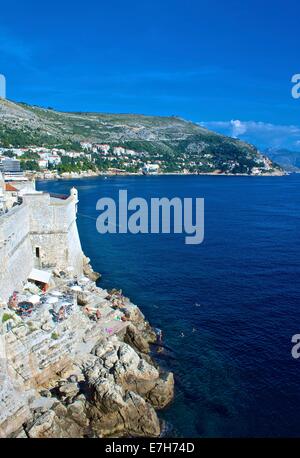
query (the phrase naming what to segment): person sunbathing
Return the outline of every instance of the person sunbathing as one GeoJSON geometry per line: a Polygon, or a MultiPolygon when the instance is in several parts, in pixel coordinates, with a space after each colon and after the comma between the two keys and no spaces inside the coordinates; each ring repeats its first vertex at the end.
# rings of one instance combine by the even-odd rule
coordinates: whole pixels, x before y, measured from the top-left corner
{"type": "Polygon", "coordinates": [[[14,292],[9,301],[9,307],[14,310],[17,310],[18,308],[18,301],[17,294],[18,293],[14,292]]]}
{"type": "Polygon", "coordinates": [[[59,321],[63,321],[65,318],[65,310],[63,306],[61,306],[58,313],[58,319],[59,321]]]}

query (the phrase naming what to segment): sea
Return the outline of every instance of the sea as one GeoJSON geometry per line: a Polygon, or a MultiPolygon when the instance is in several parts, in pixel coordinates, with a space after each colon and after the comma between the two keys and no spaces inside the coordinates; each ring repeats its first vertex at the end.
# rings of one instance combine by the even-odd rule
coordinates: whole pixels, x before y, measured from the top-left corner
{"type": "Polygon", "coordinates": [[[41,181],[37,183],[37,189],[66,195],[74,185],[79,191],[78,224],[83,250],[90,257],[94,270],[101,272],[100,286],[108,289],[117,288],[137,304],[154,327],[163,330],[164,351],[159,353],[153,347],[153,354],[162,367],[173,372],[175,377],[175,396],[171,405],[158,413],[164,425],[166,435],[182,437],[289,437],[300,436],[300,359],[294,359],[291,354],[293,335],[300,334],[300,174],[278,177],[212,176],[124,176],[85,178],[73,180],[41,181]],[[153,197],[205,198],[205,235],[203,243],[196,245],[186,245],[182,234],[99,234],[96,229],[97,201],[102,197],[118,198],[118,190],[128,190],[128,197],[143,197],[148,201],[153,197]]]}

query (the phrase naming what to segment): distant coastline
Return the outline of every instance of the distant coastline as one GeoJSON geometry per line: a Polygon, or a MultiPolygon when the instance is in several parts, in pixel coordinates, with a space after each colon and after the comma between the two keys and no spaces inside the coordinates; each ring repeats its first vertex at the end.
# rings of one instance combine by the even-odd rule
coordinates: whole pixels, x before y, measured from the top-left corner
{"type": "MultiPolygon", "coordinates": [[[[42,178],[76,178],[101,175],[138,175],[144,173],[148,175],[227,175],[258,176],[283,175],[283,169],[260,151],[257,147],[246,142],[205,129],[199,125],[174,116],[164,117],[135,115],[74,113],[64,113],[23,104],[19,104],[6,100],[0,102],[0,155],[3,161],[8,163],[9,159],[14,160],[14,167],[20,166],[22,170],[42,178]]],[[[9,164],[5,164],[4,170],[8,168],[9,164]]]]}
{"type": "Polygon", "coordinates": [[[285,172],[278,172],[273,173],[257,174],[249,174],[237,173],[233,174],[227,173],[216,173],[212,172],[204,173],[179,173],[169,172],[154,174],[149,174],[145,175],[141,173],[123,172],[125,173],[105,173],[85,172],[79,173],[73,172],[60,175],[53,174],[53,175],[41,173],[29,173],[25,174],[30,178],[40,181],[67,180],[89,178],[103,177],[128,176],[152,177],[165,176],[225,176],[232,177],[236,176],[238,177],[242,176],[247,177],[275,177],[286,176],[291,173],[285,172]]]}

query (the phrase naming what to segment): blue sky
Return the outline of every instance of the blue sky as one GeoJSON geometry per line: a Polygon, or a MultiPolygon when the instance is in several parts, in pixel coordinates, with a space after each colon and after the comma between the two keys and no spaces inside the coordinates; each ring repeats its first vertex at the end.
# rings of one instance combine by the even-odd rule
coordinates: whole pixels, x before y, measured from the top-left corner
{"type": "Polygon", "coordinates": [[[300,72],[299,2],[295,0],[284,1],[230,0],[188,0],[138,1],[128,0],[71,2],[67,0],[47,2],[27,1],[12,1],[1,4],[0,29],[0,72],[7,77],[7,98],[69,111],[133,112],[160,115],[178,115],[224,133],[238,136],[265,146],[285,146],[300,150],[300,99],[296,100],[291,97],[291,76],[300,72]],[[243,128],[237,129],[238,121],[243,128]]]}

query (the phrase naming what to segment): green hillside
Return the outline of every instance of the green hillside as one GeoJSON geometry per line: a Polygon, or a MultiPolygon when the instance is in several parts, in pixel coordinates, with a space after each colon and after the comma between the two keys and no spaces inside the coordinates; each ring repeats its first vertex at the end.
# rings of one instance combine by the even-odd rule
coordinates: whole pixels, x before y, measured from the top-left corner
{"type": "Polygon", "coordinates": [[[74,113],[61,112],[28,105],[23,103],[15,103],[0,99],[0,147],[21,147],[32,146],[59,147],[71,150],[80,150],[80,141],[88,141],[92,143],[105,143],[114,146],[121,146],[141,153],[142,157],[150,161],[160,161],[163,171],[173,172],[185,170],[189,172],[244,173],[250,174],[281,173],[281,168],[260,154],[256,147],[235,139],[223,136],[177,117],[163,117],[128,114],[74,113]]]}

